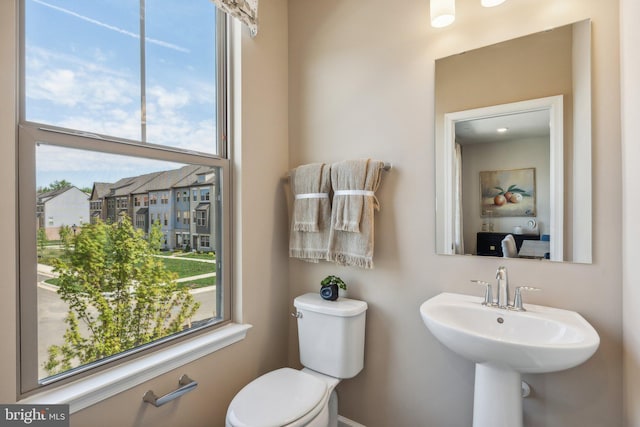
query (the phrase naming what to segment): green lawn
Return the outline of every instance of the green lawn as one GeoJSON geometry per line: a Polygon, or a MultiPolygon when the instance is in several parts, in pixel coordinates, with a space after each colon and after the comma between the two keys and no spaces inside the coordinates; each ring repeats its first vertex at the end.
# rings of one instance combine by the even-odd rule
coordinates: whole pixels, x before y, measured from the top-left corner
{"type": "Polygon", "coordinates": [[[160,258],[168,270],[177,273],[178,278],[188,277],[203,274],[212,273],[216,271],[215,267],[216,267],[215,263],[207,263],[195,261],[191,261],[186,259],[160,258]]]}
{"type": "Polygon", "coordinates": [[[48,265],[53,265],[52,260],[56,258],[64,258],[64,251],[58,247],[52,248],[45,247],[43,251],[38,248],[37,252],[38,258],[38,263],[48,265]]]}

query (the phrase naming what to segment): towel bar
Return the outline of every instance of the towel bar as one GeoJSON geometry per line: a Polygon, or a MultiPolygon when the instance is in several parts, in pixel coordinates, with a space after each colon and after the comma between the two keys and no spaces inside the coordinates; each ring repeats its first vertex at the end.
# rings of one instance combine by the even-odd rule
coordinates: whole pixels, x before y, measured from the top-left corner
{"type": "Polygon", "coordinates": [[[177,389],[165,395],[160,397],[156,396],[152,390],[148,390],[143,397],[143,401],[151,404],[157,407],[161,406],[183,395],[188,392],[193,390],[197,387],[198,383],[188,377],[189,376],[185,374],[180,377],[179,382],[180,387],[177,389]]]}
{"type": "MultiPolygon", "coordinates": [[[[390,171],[392,168],[392,164],[389,162],[384,162],[382,169],[385,171],[390,171]]],[[[284,180],[289,180],[290,176],[288,172],[286,175],[281,178],[284,180]]]]}

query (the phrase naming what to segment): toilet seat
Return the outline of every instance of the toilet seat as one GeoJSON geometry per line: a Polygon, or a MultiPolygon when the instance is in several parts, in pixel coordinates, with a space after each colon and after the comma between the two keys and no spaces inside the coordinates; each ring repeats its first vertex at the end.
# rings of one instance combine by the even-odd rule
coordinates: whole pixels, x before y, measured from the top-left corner
{"type": "Polygon", "coordinates": [[[247,384],[233,399],[228,409],[226,422],[235,427],[296,427],[305,425],[321,412],[329,395],[328,384],[315,376],[302,371],[289,368],[283,368],[268,373],[247,384]]]}

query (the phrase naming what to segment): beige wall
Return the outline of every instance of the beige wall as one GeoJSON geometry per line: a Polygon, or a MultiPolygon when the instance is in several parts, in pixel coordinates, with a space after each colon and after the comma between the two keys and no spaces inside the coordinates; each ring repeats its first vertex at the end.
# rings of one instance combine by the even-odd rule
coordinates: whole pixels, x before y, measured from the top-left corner
{"type": "MultiPolygon", "coordinates": [[[[288,323],[286,235],[286,208],[282,201],[281,177],[288,167],[287,108],[287,2],[283,0],[262,0],[260,35],[254,39],[248,38],[248,30],[242,29],[242,90],[237,93],[241,100],[236,106],[239,111],[238,134],[241,144],[235,158],[234,180],[237,185],[234,228],[237,238],[235,250],[238,262],[233,271],[240,286],[236,301],[242,301],[242,310],[236,314],[242,321],[253,324],[246,340],[155,379],[73,415],[71,419],[71,426],[222,426],[228,403],[239,389],[259,374],[286,364],[287,327],[288,323]],[[185,372],[200,383],[198,389],[175,402],[157,409],[141,402],[142,393],[151,388],[159,394],[175,389],[178,376],[185,372]]],[[[16,194],[15,139],[15,122],[17,1],[1,0],[0,6],[0,187],[4,196],[16,194]]],[[[16,211],[9,204],[2,212],[0,224],[4,241],[0,248],[0,340],[0,403],[13,402],[16,398],[16,230],[16,211]]]]}
{"type": "MultiPolygon", "coordinates": [[[[16,66],[15,62],[17,22],[15,18],[17,11],[17,2],[5,1],[0,3],[0,155],[2,165],[0,169],[0,189],[7,198],[16,196],[16,129],[17,113],[15,109],[16,101],[16,66]]],[[[16,208],[17,204],[9,203],[0,216],[0,230],[5,237],[5,244],[0,246],[0,326],[0,340],[5,344],[0,347],[0,402],[14,402],[16,397],[16,314],[16,279],[17,275],[16,208]]]]}
{"type": "Polygon", "coordinates": [[[441,127],[442,117],[446,113],[556,95],[565,95],[565,115],[570,118],[572,89],[572,27],[567,25],[552,31],[542,32],[466,52],[462,49],[451,56],[437,60],[435,102],[437,128],[441,127]]]}
{"type": "Polygon", "coordinates": [[[640,330],[638,326],[640,322],[640,271],[637,266],[640,255],[640,249],[636,241],[640,233],[640,223],[637,218],[640,207],[640,193],[637,189],[637,185],[640,181],[640,169],[638,165],[640,158],[640,145],[637,138],[640,133],[640,123],[637,118],[640,107],[640,85],[637,80],[640,73],[640,53],[637,44],[640,39],[640,28],[635,17],[640,16],[640,2],[633,0],[621,0],[621,67],[622,119],[623,205],[623,290],[624,312],[624,358],[625,426],[640,427],[640,330]]]}
{"type": "MultiPolygon", "coordinates": [[[[293,260],[290,264],[291,298],[304,292],[317,290],[319,281],[327,274],[337,274],[350,283],[349,295],[368,301],[365,369],[360,375],[339,385],[340,413],[369,427],[404,426],[463,426],[471,424],[474,365],[445,349],[425,328],[417,311],[420,303],[443,290],[467,293],[479,292],[468,279],[492,280],[499,262],[508,266],[512,283],[529,283],[545,290],[527,298],[532,302],[578,310],[597,328],[603,342],[594,357],[582,366],[560,373],[524,376],[535,392],[524,403],[526,426],[594,427],[622,425],[621,313],[620,168],[618,21],[618,1],[584,0],[511,0],[494,9],[483,9],[477,0],[457,0],[457,21],[450,27],[438,30],[429,27],[429,1],[409,0],[398,4],[380,0],[290,0],[289,5],[289,117],[290,167],[309,162],[332,161],[369,156],[394,163],[393,170],[384,175],[378,196],[383,208],[376,216],[376,269],[368,271],[325,264],[312,265],[293,260]],[[435,255],[434,120],[434,59],[587,18],[593,19],[593,140],[594,248],[592,265],[564,264],[435,255]]],[[[295,334],[291,336],[290,361],[296,364],[295,334]]]]}

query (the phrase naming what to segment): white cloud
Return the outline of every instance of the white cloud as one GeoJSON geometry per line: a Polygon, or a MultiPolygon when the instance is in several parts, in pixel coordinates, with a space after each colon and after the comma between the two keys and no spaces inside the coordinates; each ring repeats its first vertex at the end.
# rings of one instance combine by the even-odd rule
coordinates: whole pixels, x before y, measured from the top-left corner
{"type": "Polygon", "coordinates": [[[76,56],[60,54],[47,50],[29,46],[27,61],[27,92],[29,101],[37,100],[50,102],[55,105],[93,109],[98,104],[111,104],[116,102],[120,104],[130,104],[134,102],[132,95],[139,95],[139,89],[131,76],[91,62],[82,60],[76,56]]]}
{"type": "MultiPolygon", "coordinates": [[[[124,72],[90,62],[68,55],[61,55],[41,49],[29,49],[27,85],[28,104],[43,106],[41,116],[27,117],[31,120],[62,127],[135,140],[141,138],[140,119],[139,88],[132,77],[128,78],[124,72]]],[[[168,88],[157,84],[147,90],[147,138],[149,142],[203,152],[213,152],[216,133],[213,109],[215,94],[214,86],[210,84],[203,85],[193,84],[188,88],[168,88]],[[209,111],[209,117],[201,112],[209,111]]]]}
{"type": "Polygon", "coordinates": [[[64,105],[71,106],[75,106],[77,102],[77,97],[76,95],[78,86],[75,82],[75,74],[72,70],[64,69],[56,69],[54,70],[45,70],[39,77],[35,85],[29,87],[29,95],[38,99],[43,99],[64,105]]]}
{"type": "Polygon", "coordinates": [[[159,85],[155,85],[147,90],[147,100],[154,100],[161,109],[172,109],[181,108],[189,104],[190,100],[190,94],[183,88],[176,88],[170,91],[159,85]]]}

